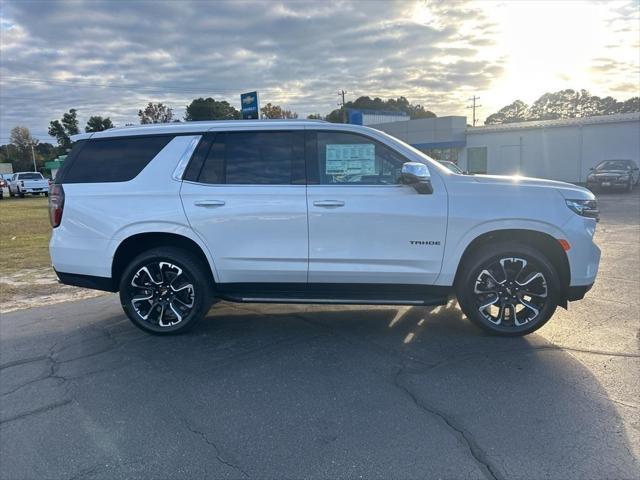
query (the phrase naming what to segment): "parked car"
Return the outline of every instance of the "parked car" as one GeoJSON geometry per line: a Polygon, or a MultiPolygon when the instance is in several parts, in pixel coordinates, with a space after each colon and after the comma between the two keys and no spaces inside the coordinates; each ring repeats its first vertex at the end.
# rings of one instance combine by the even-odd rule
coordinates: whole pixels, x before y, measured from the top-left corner
{"type": "Polygon", "coordinates": [[[53,232],[50,244],[52,262],[61,283],[119,292],[122,307],[134,325],[156,335],[184,332],[207,314],[212,303],[221,299],[239,302],[405,305],[443,305],[454,294],[468,319],[491,333],[508,336],[528,334],[541,327],[560,305],[583,298],[594,282],[601,253],[593,241],[598,212],[595,196],[587,189],[562,182],[524,178],[454,174],[418,150],[382,132],[361,126],[332,124],[320,121],[251,121],[246,120],[131,127],[75,136],[76,143],[52,186],[49,201],[53,232]]]}
{"type": "Polygon", "coordinates": [[[637,185],[640,177],[640,171],[637,165],[633,160],[625,159],[621,160],[605,160],[601,162],[595,167],[591,168],[591,172],[587,178],[587,187],[591,189],[620,188],[630,191],[637,185]]]}
{"type": "Polygon", "coordinates": [[[38,195],[42,194],[48,197],[49,183],[39,172],[18,172],[13,175],[9,184],[9,194],[12,196],[18,195],[22,198],[25,194],[38,195]]]}
{"type": "Polygon", "coordinates": [[[466,172],[461,169],[457,164],[451,161],[442,160],[438,160],[439,163],[447,168],[452,172],[458,174],[466,174],[466,172]]]}
{"type": "Polygon", "coordinates": [[[5,195],[9,195],[8,185],[6,181],[2,178],[0,178],[0,199],[3,199],[5,195]]]}

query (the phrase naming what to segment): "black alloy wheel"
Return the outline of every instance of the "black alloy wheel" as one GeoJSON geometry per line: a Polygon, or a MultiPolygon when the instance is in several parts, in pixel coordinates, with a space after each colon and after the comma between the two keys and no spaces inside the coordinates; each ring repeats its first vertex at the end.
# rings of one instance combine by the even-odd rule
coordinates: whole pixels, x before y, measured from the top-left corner
{"type": "Polygon", "coordinates": [[[171,247],[160,247],[144,253],[135,258],[124,272],[120,284],[120,296],[123,309],[133,323],[145,331],[156,334],[174,334],[184,332],[190,328],[207,313],[211,304],[211,286],[208,272],[203,268],[199,261],[187,252],[171,247]]]}
{"type": "Polygon", "coordinates": [[[508,243],[494,246],[488,245],[470,258],[469,267],[462,272],[460,283],[457,287],[458,299],[464,312],[472,322],[491,333],[508,336],[517,336],[533,332],[542,326],[552,316],[559,302],[560,282],[555,269],[542,254],[528,246],[508,243]],[[506,253],[495,253],[502,251],[506,253]]]}

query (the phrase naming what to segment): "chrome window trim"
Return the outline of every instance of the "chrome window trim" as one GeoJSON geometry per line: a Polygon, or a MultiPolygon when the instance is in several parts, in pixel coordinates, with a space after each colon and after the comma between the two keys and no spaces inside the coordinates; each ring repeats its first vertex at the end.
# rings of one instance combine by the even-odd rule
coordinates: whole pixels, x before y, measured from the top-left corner
{"type": "Polygon", "coordinates": [[[181,156],[175,169],[172,175],[172,178],[177,181],[181,181],[186,169],[197,146],[202,138],[203,134],[190,136],[192,137],[187,147],[181,156]]]}

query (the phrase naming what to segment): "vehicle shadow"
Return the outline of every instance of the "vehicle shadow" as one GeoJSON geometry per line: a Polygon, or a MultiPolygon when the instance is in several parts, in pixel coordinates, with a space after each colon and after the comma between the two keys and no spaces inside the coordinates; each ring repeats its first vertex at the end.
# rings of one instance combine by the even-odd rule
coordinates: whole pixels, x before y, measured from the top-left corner
{"type": "MultiPolygon", "coordinates": [[[[117,473],[148,476],[213,476],[277,478],[367,477],[372,478],[481,478],[635,478],[639,467],[615,404],[590,372],[574,356],[537,335],[511,339],[487,336],[465,320],[454,302],[439,308],[388,308],[218,304],[190,334],[173,337],[153,337],[140,332],[120,315],[111,315],[82,326],[58,327],[53,357],[56,375],[67,380],[62,385],[73,402],[74,428],[49,432],[39,443],[53,463],[72,457],[91,457],[112,467],[98,471],[106,478],[117,473]],[[83,439],[73,452],[65,451],[60,438],[71,433],[83,439]],[[170,451],[173,455],[156,455],[157,451],[170,451]]],[[[43,332],[23,333],[14,339],[21,344],[42,342],[43,332]]],[[[5,459],[15,447],[4,441],[5,459]]],[[[4,336],[4,347],[11,348],[12,339],[4,336]]]]}

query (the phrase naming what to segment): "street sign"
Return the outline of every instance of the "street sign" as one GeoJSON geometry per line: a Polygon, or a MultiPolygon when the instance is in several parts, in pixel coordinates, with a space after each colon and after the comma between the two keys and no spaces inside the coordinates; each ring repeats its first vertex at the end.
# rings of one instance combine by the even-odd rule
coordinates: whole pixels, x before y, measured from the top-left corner
{"type": "Polygon", "coordinates": [[[241,111],[242,119],[260,119],[259,111],[259,107],[258,92],[256,91],[241,94],[241,111]]]}

